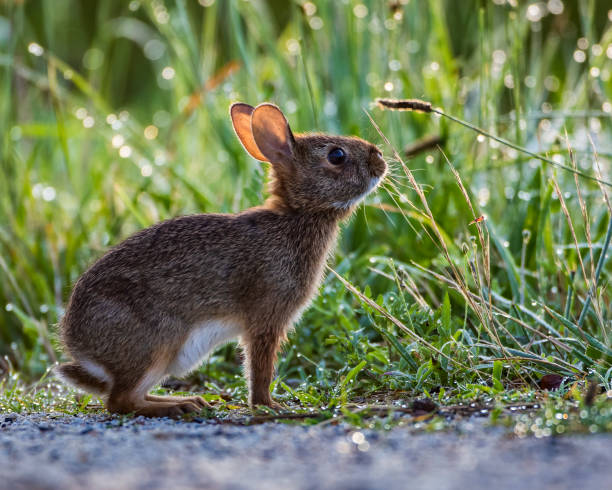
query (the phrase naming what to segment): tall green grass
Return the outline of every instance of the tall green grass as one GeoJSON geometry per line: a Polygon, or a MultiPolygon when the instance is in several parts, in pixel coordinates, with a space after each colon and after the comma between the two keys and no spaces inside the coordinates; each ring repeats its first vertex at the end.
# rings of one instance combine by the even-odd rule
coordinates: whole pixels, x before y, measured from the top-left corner
{"type": "MultiPolygon", "coordinates": [[[[480,388],[488,392],[531,383],[550,371],[574,378],[593,376],[610,386],[612,353],[609,281],[606,234],[610,224],[609,189],[524,154],[443,117],[427,114],[381,111],[371,103],[378,97],[420,97],[489,133],[586,174],[610,181],[612,88],[612,26],[604,2],[348,1],[272,2],[256,1],[50,1],[0,4],[0,132],[2,139],[0,206],[0,351],[26,377],[39,377],[58,356],[55,328],[75,279],[105,250],[137,229],[174,215],[198,212],[233,212],[261,202],[264,169],[244,153],[232,132],[227,111],[231,101],[273,101],[284,109],[294,130],[356,134],[381,145],[393,170],[384,188],[366,202],[346,226],[321,293],[296,330],[280,361],[275,391],[308,404],[341,403],[362,392],[480,388]],[[408,160],[403,148],[431,134],[442,142],[408,160]]],[[[231,348],[225,348],[202,371],[209,381],[227,383],[238,372],[231,348]]]]}

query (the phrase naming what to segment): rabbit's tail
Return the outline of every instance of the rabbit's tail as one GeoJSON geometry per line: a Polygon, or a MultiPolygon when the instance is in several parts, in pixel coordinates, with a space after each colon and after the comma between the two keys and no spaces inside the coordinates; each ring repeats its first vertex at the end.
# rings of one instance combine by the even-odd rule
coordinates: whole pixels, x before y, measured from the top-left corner
{"type": "Polygon", "coordinates": [[[59,365],[55,370],[57,376],[63,381],[76,387],[95,394],[106,394],[110,392],[111,386],[111,378],[104,368],[98,364],[88,361],[82,362],[70,362],[59,365]]]}

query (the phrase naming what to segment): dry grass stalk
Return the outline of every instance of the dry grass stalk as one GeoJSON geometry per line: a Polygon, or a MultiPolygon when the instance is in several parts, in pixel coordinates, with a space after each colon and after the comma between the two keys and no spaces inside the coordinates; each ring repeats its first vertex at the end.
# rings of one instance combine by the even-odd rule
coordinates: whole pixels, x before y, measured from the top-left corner
{"type": "Polygon", "coordinates": [[[405,111],[416,111],[428,113],[432,111],[432,103],[417,99],[391,99],[379,98],[375,101],[381,108],[385,109],[405,111]]]}
{"type": "Polygon", "coordinates": [[[579,262],[583,277],[587,286],[590,287],[590,283],[589,278],[586,272],[580,251],[579,245],[571,217],[561,190],[557,181],[554,176],[550,178],[552,181],[561,206],[562,211],[567,221],[574,244],[579,262]]]}

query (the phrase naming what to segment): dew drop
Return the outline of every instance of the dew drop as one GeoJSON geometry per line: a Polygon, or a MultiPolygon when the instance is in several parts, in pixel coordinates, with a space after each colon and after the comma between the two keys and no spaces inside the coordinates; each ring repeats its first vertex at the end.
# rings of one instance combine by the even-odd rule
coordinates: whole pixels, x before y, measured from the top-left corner
{"type": "Polygon", "coordinates": [[[33,55],[36,56],[42,56],[44,53],[44,49],[39,44],[35,42],[31,42],[28,46],[28,52],[33,55]]]}

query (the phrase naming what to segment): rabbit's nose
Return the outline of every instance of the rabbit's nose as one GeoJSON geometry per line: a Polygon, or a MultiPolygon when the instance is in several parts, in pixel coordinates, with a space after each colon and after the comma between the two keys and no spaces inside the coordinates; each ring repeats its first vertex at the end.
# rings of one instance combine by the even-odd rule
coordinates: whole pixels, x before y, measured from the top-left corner
{"type": "Polygon", "coordinates": [[[382,156],[382,153],[377,149],[371,156],[370,161],[370,171],[374,177],[379,177],[385,173],[387,165],[382,156]]]}

